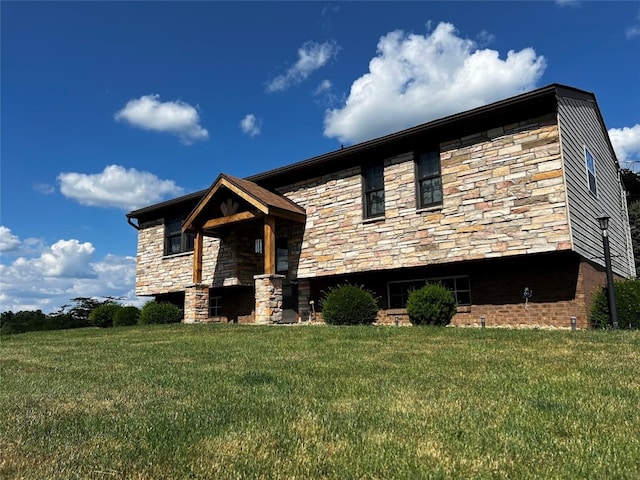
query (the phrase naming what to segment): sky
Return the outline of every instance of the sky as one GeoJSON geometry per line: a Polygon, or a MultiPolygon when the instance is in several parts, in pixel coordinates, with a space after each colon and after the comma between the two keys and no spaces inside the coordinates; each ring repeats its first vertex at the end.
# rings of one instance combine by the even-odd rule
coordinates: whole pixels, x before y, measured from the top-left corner
{"type": "Polygon", "coordinates": [[[132,210],[209,187],[221,171],[242,178],[557,82],[595,93],[621,167],[640,170],[640,2],[550,1],[529,2],[363,2],[122,2],[0,2],[0,311],[40,310],[50,314],[77,297],[117,297],[127,304],[142,305],[134,293],[137,233],[124,216],[132,210]]]}

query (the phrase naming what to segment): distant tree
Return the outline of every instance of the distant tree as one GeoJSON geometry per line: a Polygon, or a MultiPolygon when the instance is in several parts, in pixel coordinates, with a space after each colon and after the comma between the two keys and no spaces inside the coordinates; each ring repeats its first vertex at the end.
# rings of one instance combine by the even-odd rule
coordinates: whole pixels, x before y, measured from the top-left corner
{"type": "Polygon", "coordinates": [[[621,177],[624,185],[627,192],[627,203],[629,206],[633,203],[640,200],[640,172],[634,172],[628,169],[621,169],[621,177]]]}
{"type": "Polygon", "coordinates": [[[122,298],[108,296],[101,300],[96,298],[86,297],[77,297],[70,300],[76,305],[63,305],[60,310],[53,314],[69,314],[76,320],[85,322],[89,326],[89,317],[91,312],[100,305],[116,303],[122,298]]]}

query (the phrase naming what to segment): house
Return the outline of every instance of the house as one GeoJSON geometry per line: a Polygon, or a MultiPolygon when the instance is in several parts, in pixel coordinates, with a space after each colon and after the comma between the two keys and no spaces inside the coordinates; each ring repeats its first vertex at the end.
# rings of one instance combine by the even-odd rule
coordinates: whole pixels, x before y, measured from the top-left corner
{"type": "Polygon", "coordinates": [[[408,292],[428,281],[440,281],[453,291],[458,304],[454,325],[517,324],[568,326],[574,316],[579,327],[588,327],[588,311],[593,295],[605,282],[602,235],[596,219],[604,212],[611,217],[609,232],[614,275],[625,278],[635,275],[624,189],[617,160],[594,94],[556,83],[533,91],[246,178],[220,174],[209,189],[130,212],[127,219],[138,231],[136,294],[183,305],[185,322],[220,321],[267,323],[306,321],[321,316],[319,301],[330,286],[346,282],[363,285],[380,297],[379,322],[408,322],[405,308],[408,292]]]}

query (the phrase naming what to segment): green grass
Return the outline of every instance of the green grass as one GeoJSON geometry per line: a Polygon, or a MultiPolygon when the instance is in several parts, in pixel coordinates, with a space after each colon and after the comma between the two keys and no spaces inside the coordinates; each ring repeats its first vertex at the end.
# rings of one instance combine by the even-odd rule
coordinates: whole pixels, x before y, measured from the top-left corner
{"type": "Polygon", "coordinates": [[[367,327],[272,327],[204,325],[171,325],[29,333],[2,338],[0,346],[0,477],[33,479],[118,478],[146,479],[227,478],[407,478],[565,478],[640,479],[640,332],[367,327]]]}

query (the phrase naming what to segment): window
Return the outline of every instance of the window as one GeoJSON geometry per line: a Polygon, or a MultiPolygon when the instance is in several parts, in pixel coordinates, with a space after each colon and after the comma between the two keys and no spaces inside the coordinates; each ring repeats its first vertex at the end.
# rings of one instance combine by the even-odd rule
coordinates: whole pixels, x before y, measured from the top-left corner
{"type": "Polygon", "coordinates": [[[286,275],[288,271],[288,258],[289,252],[288,247],[287,238],[278,238],[276,241],[276,273],[286,275]]]}
{"type": "Polygon", "coordinates": [[[368,219],[384,216],[385,209],[384,186],[384,169],[383,165],[378,165],[365,168],[363,173],[364,181],[364,217],[368,219]]]}
{"type": "Polygon", "coordinates": [[[597,196],[596,181],[596,173],[595,160],[593,156],[585,145],[585,159],[587,171],[588,180],[588,184],[589,190],[592,194],[597,196]]]}
{"type": "Polygon", "coordinates": [[[192,251],[194,247],[194,234],[187,234],[182,232],[182,224],[183,220],[182,217],[173,217],[166,220],[165,227],[165,255],[170,255],[185,252],[192,251]]]}
{"type": "Polygon", "coordinates": [[[460,276],[458,277],[448,277],[392,282],[388,282],[388,288],[389,308],[406,308],[408,298],[411,291],[416,290],[429,283],[440,283],[453,293],[458,305],[471,305],[470,288],[469,276],[460,276]]]}
{"type": "Polygon", "coordinates": [[[442,204],[442,185],[440,167],[440,154],[438,150],[433,150],[418,155],[417,162],[417,170],[418,208],[426,208],[432,206],[442,204]]]}
{"type": "Polygon", "coordinates": [[[209,316],[212,317],[220,317],[221,315],[221,303],[222,297],[220,296],[210,296],[209,299],[209,316]]]}

